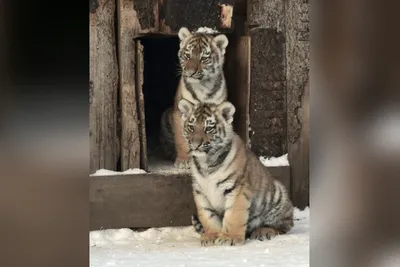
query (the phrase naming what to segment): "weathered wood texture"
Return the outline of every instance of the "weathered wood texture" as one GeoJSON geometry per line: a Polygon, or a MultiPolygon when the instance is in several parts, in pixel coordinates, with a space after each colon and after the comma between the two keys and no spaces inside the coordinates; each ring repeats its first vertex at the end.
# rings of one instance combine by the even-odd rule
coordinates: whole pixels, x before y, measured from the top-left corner
{"type": "Polygon", "coordinates": [[[196,30],[200,27],[206,27],[215,29],[221,32],[230,32],[234,27],[232,18],[233,14],[234,0],[220,0],[216,1],[212,0],[192,1],[184,0],[159,0],[160,32],[165,33],[177,33],[182,26],[186,27],[191,31],[196,30]]]}
{"type": "Polygon", "coordinates": [[[259,27],[278,30],[276,31],[280,32],[284,32],[285,26],[285,6],[284,2],[287,0],[248,0],[247,5],[247,23],[249,28],[254,28],[259,27]]]}
{"type": "Polygon", "coordinates": [[[193,199],[191,187],[191,180],[188,176],[180,175],[143,174],[139,175],[127,175],[100,177],[90,177],[90,227],[92,230],[97,229],[133,227],[131,228],[144,227],[158,227],[188,225],[190,224],[190,216],[196,211],[193,199]]]}
{"type": "Polygon", "coordinates": [[[139,34],[154,33],[159,31],[159,21],[158,0],[117,0],[122,2],[126,9],[131,10],[132,17],[130,18],[134,24],[138,26],[138,30],[137,33],[139,34]]]}
{"type": "Polygon", "coordinates": [[[249,116],[250,114],[250,132],[251,148],[257,155],[268,156],[279,156],[287,152],[286,129],[286,80],[285,35],[283,30],[285,26],[283,1],[266,1],[256,0],[247,2],[247,31],[251,38],[251,78],[250,101],[249,116]]]}
{"type": "Polygon", "coordinates": [[[136,16],[132,1],[121,0],[117,0],[118,28],[118,48],[119,76],[119,91],[121,115],[121,170],[124,171],[130,168],[140,168],[140,137],[139,133],[136,94],[136,88],[135,83],[136,79],[135,66],[135,43],[133,40],[138,33],[140,27],[135,20],[136,16]]]}
{"type": "Polygon", "coordinates": [[[309,204],[309,84],[305,86],[309,79],[309,60],[310,56],[309,27],[309,5],[308,1],[300,0],[292,0],[287,1],[286,12],[287,19],[286,32],[287,86],[288,138],[288,156],[291,167],[291,182],[292,198],[296,206],[303,208],[309,204]]]}
{"type": "Polygon", "coordinates": [[[89,89],[90,125],[90,172],[92,173],[101,168],[115,170],[119,156],[119,151],[117,133],[117,101],[118,79],[118,69],[116,53],[114,18],[115,10],[115,2],[106,0],[90,1],[90,76],[89,89]]]}
{"type": "Polygon", "coordinates": [[[146,133],[145,114],[145,106],[143,88],[143,82],[144,78],[143,74],[144,68],[143,47],[140,41],[138,39],[136,42],[136,67],[135,65],[136,73],[136,87],[138,96],[137,100],[139,112],[140,139],[140,150],[141,156],[140,165],[141,169],[148,171],[148,164],[147,141],[146,133]]]}
{"type": "Polygon", "coordinates": [[[263,28],[255,28],[250,31],[251,43],[251,79],[250,102],[249,115],[250,113],[250,129],[251,148],[258,156],[279,156],[287,152],[286,139],[286,92],[285,41],[284,34],[275,29],[263,28]]]}
{"type": "Polygon", "coordinates": [[[249,110],[250,77],[250,38],[247,36],[238,37],[234,36],[229,38],[229,45],[227,49],[227,58],[225,68],[225,73],[227,81],[228,92],[228,98],[234,105],[236,109],[234,121],[234,128],[235,130],[247,145],[249,142],[249,120],[248,116],[249,110]]]}
{"type": "MultiPolygon", "coordinates": [[[[106,229],[113,228],[140,228],[155,227],[178,226],[187,226],[191,224],[190,220],[190,216],[196,212],[192,194],[191,179],[188,174],[170,175],[149,173],[147,174],[127,175],[96,177],[90,177],[90,190],[89,194],[90,212],[90,230],[106,229]]],[[[280,180],[289,190],[290,186],[290,169],[286,166],[282,167],[274,167],[268,168],[273,176],[280,180]]]]}

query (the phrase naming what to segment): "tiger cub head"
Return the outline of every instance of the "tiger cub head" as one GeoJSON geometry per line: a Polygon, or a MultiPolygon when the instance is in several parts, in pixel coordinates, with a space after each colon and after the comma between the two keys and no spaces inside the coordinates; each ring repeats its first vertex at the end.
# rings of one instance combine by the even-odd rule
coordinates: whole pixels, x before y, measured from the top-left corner
{"type": "Polygon", "coordinates": [[[235,112],[235,108],[234,105],[227,101],[218,105],[212,104],[198,104],[194,105],[190,102],[184,99],[180,100],[178,107],[181,113],[183,128],[183,136],[188,141],[191,152],[198,154],[204,154],[213,153],[230,142],[233,136],[233,116],[235,112]]]}
{"type": "Polygon", "coordinates": [[[198,81],[209,79],[219,74],[222,70],[224,62],[224,57],[228,41],[227,37],[223,34],[218,35],[214,37],[213,35],[201,33],[191,33],[187,28],[183,27],[179,30],[178,34],[180,41],[180,48],[178,55],[179,60],[182,71],[182,75],[191,82],[200,82],[198,81]]]}

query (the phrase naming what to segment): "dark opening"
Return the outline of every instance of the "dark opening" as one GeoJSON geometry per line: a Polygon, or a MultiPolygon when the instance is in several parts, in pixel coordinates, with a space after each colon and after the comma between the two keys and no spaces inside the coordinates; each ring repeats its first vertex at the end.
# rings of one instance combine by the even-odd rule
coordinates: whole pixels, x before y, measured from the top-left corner
{"type": "MultiPolygon", "coordinates": [[[[180,79],[179,72],[180,67],[177,54],[179,50],[179,38],[176,36],[166,36],[151,35],[140,38],[143,49],[144,68],[143,73],[143,90],[145,106],[145,115],[148,163],[149,172],[179,171],[173,168],[173,161],[166,159],[160,145],[160,122],[162,114],[165,110],[173,105],[176,90],[180,79]]],[[[235,130],[243,137],[247,128],[246,121],[247,90],[237,85],[237,75],[245,75],[245,70],[238,70],[236,58],[236,40],[232,37],[225,56],[225,66],[224,70],[228,88],[228,98],[235,106],[237,110],[234,123],[235,130]]]]}
{"type": "Polygon", "coordinates": [[[145,118],[146,126],[147,148],[149,171],[158,171],[173,167],[173,162],[165,159],[162,152],[159,139],[160,133],[160,122],[162,114],[165,110],[173,105],[175,93],[180,79],[178,74],[179,67],[179,63],[177,55],[179,48],[179,38],[174,36],[163,37],[155,36],[148,36],[140,39],[143,49],[144,68],[143,73],[143,91],[145,103],[145,118]]]}

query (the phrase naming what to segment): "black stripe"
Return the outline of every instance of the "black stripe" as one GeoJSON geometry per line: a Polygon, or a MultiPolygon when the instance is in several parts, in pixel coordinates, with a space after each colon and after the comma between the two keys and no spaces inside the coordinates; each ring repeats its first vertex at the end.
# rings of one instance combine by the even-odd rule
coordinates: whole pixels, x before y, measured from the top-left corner
{"type": "MultiPolygon", "coordinates": [[[[233,159],[232,159],[228,165],[225,169],[226,170],[230,168],[232,164],[236,159],[239,154],[238,152],[240,151],[236,151],[236,152],[233,159]]],[[[244,175],[246,168],[247,170],[248,157],[246,159],[245,166],[245,170],[243,172],[244,175]]]]}
{"type": "Polygon", "coordinates": [[[250,201],[250,196],[246,193],[244,192],[243,194],[244,196],[247,200],[248,201],[250,201]]]}
{"type": "Polygon", "coordinates": [[[222,184],[229,180],[232,176],[236,174],[236,172],[234,172],[232,173],[226,177],[226,178],[221,181],[219,181],[216,185],[217,188],[222,184]]]}
{"type": "Polygon", "coordinates": [[[228,195],[230,193],[237,187],[239,179],[236,179],[236,180],[233,186],[232,187],[227,189],[223,192],[224,196],[228,195]]]}
{"type": "Polygon", "coordinates": [[[231,150],[232,144],[232,142],[229,142],[223,149],[223,151],[219,154],[217,158],[213,163],[208,166],[211,168],[213,168],[218,166],[222,164],[231,150]]]}
{"type": "Polygon", "coordinates": [[[221,73],[216,77],[216,81],[213,88],[212,89],[207,95],[206,98],[209,99],[213,98],[214,97],[216,93],[220,91],[223,79],[223,77],[221,73]]]}
{"type": "Polygon", "coordinates": [[[193,99],[197,100],[198,102],[199,100],[193,89],[191,85],[186,79],[185,76],[183,79],[185,87],[191,95],[193,99]]]}
{"type": "Polygon", "coordinates": [[[211,208],[205,207],[202,209],[205,210],[215,214],[216,212],[217,211],[211,208]]]}
{"type": "Polygon", "coordinates": [[[279,196],[278,200],[274,203],[276,208],[277,207],[278,207],[282,200],[283,193],[280,187],[276,188],[280,190],[276,191],[279,192],[280,195],[279,196]]]}
{"type": "Polygon", "coordinates": [[[194,192],[199,195],[203,194],[201,192],[201,191],[195,189],[194,192]]]}
{"type": "Polygon", "coordinates": [[[195,166],[199,173],[203,176],[204,176],[201,170],[201,169],[200,165],[196,156],[192,156],[195,166]]]}

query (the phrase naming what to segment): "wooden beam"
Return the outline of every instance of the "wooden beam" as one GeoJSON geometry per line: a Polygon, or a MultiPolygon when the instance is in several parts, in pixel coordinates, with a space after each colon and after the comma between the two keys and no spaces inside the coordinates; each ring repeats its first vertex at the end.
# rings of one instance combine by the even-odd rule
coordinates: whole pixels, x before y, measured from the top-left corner
{"type": "Polygon", "coordinates": [[[136,92],[135,79],[135,46],[134,37],[138,34],[140,27],[135,19],[136,15],[134,10],[132,1],[122,0],[117,0],[118,28],[118,58],[120,75],[119,84],[119,92],[121,112],[121,147],[120,151],[121,155],[121,170],[124,171],[130,168],[140,168],[140,141],[138,124],[139,120],[137,112],[136,92]]]}
{"type": "Polygon", "coordinates": [[[230,32],[234,27],[232,18],[234,10],[234,0],[219,0],[217,1],[211,0],[193,1],[183,0],[159,0],[160,16],[160,32],[170,34],[176,34],[183,25],[191,31],[196,30],[200,27],[206,27],[217,30],[221,32],[230,32]]]}
{"type": "Polygon", "coordinates": [[[258,156],[281,156],[287,152],[286,123],[286,82],[285,37],[283,29],[285,29],[284,8],[284,1],[280,0],[273,0],[269,1],[259,0],[248,0],[246,9],[247,11],[247,32],[251,39],[251,73],[250,106],[249,110],[250,122],[250,132],[251,148],[258,156]]]}
{"type": "Polygon", "coordinates": [[[227,80],[228,94],[228,98],[234,105],[236,109],[234,121],[234,128],[247,146],[249,142],[249,107],[250,85],[250,38],[247,36],[238,37],[234,36],[229,36],[229,43],[226,54],[225,75],[227,80]]]}
{"type": "Polygon", "coordinates": [[[251,149],[259,156],[281,156],[287,152],[286,127],[286,79],[285,56],[285,39],[284,34],[273,29],[259,27],[250,30],[251,44],[251,73],[250,106],[249,110],[250,122],[250,131],[251,149]]]}
{"type": "Polygon", "coordinates": [[[115,2],[106,0],[90,1],[90,70],[89,93],[90,131],[90,172],[92,173],[101,168],[116,170],[119,153],[116,122],[117,122],[117,101],[118,79],[118,68],[116,54],[114,14],[115,16],[115,2]]]}
{"type": "MultiPolygon", "coordinates": [[[[190,218],[196,211],[192,193],[191,179],[187,173],[176,174],[148,173],[147,174],[108,176],[100,176],[90,177],[90,189],[89,193],[90,213],[90,230],[117,228],[140,228],[155,227],[178,226],[187,226],[191,224],[190,218]]],[[[274,167],[268,168],[273,176],[281,181],[288,188],[290,181],[290,169],[286,166],[281,167],[274,167]]]]}
{"type": "Polygon", "coordinates": [[[136,73],[136,87],[138,95],[137,101],[138,103],[140,123],[140,144],[141,158],[140,167],[148,172],[148,167],[147,144],[146,128],[145,119],[145,106],[143,88],[144,75],[143,73],[144,69],[143,46],[139,40],[136,40],[136,67],[135,65],[136,73]]]}
{"type": "Polygon", "coordinates": [[[288,153],[288,157],[291,167],[291,183],[292,199],[296,207],[303,208],[309,205],[309,88],[309,60],[310,56],[309,27],[309,3],[299,0],[292,0],[287,2],[286,13],[287,18],[286,33],[287,87],[287,105],[288,119],[287,123],[288,153]]]}

